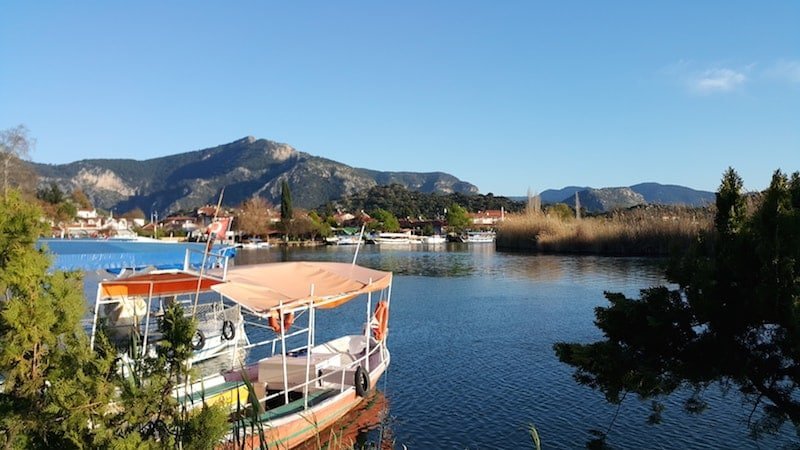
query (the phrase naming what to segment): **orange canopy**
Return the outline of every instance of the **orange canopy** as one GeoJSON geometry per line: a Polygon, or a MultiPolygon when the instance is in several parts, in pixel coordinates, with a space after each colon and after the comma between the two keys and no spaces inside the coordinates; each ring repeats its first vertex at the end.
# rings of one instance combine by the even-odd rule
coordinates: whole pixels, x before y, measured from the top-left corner
{"type": "MultiPolygon", "coordinates": [[[[169,272],[165,273],[150,273],[128,277],[123,279],[101,282],[101,297],[129,296],[149,296],[152,292],[152,296],[171,295],[186,293],[193,293],[197,290],[199,276],[181,272],[169,272]]],[[[223,282],[219,279],[203,277],[200,287],[201,292],[209,291],[211,287],[223,282]]]]}
{"type": "Polygon", "coordinates": [[[287,262],[240,266],[228,270],[226,283],[215,285],[211,288],[256,313],[264,313],[277,308],[282,304],[284,308],[294,308],[309,304],[313,300],[319,307],[332,307],[337,306],[361,294],[378,291],[388,287],[392,280],[392,273],[375,270],[347,263],[323,262],[287,262]]]}

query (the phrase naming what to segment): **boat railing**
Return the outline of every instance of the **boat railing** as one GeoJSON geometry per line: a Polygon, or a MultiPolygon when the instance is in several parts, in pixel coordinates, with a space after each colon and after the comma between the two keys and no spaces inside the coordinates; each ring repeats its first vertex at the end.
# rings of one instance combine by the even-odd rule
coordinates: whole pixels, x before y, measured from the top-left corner
{"type": "MultiPolygon", "coordinates": [[[[347,375],[359,367],[365,367],[371,357],[375,355],[379,355],[380,359],[378,366],[386,362],[383,344],[377,344],[362,356],[348,363],[319,370],[314,378],[308,378],[307,381],[285,386],[273,393],[258,398],[258,402],[263,404],[275,399],[285,396],[287,392],[303,392],[304,404],[304,409],[308,409],[308,390],[312,387],[322,387],[323,381],[328,386],[337,386],[340,393],[355,385],[355,378],[352,383],[348,383],[346,379],[347,375]],[[334,383],[330,380],[337,374],[340,374],[340,383],[334,383]]],[[[281,355],[275,355],[277,358],[281,355]]]]}

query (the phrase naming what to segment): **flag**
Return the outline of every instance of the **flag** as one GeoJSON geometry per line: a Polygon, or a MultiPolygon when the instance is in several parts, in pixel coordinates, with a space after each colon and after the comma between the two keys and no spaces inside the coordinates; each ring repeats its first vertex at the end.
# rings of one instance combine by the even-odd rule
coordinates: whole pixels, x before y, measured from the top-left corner
{"type": "Polygon", "coordinates": [[[220,218],[209,224],[206,230],[206,234],[208,235],[208,240],[209,244],[220,237],[220,236],[224,237],[229,227],[231,219],[230,217],[224,217],[220,218]]]}

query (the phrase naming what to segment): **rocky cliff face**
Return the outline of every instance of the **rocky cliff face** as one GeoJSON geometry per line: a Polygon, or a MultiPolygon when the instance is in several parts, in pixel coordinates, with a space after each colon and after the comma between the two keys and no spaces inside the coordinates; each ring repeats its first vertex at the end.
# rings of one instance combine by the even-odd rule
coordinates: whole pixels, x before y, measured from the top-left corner
{"type": "Polygon", "coordinates": [[[138,207],[146,211],[156,210],[166,212],[191,208],[207,203],[214,203],[221,189],[225,188],[225,204],[234,205],[254,195],[262,196],[274,204],[280,203],[280,187],[283,180],[289,182],[294,205],[304,208],[311,208],[374,186],[395,183],[423,192],[452,193],[478,193],[477,187],[446,173],[381,172],[351,167],[337,162],[298,151],[289,145],[252,137],[247,137],[228,144],[206,149],[142,161],[105,159],[86,160],[60,165],[34,164],[44,183],[54,181],[67,190],[81,188],[101,208],[125,211],[138,207]]]}
{"type": "MultiPolygon", "coordinates": [[[[617,209],[623,209],[647,203],[642,195],[635,192],[630,188],[626,187],[620,187],[616,188],[607,188],[595,189],[591,188],[577,192],[579,198],[581,208],[589,212],[602,212],[611,211],[617,209]]],[[[575,196],[567,197],[563,202],[575,208],[575,196]]]]}

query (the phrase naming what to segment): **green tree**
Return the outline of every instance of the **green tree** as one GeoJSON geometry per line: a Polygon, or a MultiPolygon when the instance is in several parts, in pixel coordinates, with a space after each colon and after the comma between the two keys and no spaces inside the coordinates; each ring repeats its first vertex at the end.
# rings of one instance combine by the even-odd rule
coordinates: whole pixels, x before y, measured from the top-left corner
{"type": "Polygon", "coordinates": [[[567,204],[561,203],[558,203],[551,205],[546,208],[546,214],[550,216],[555,217],[563,221],[571,220],[574,216],[574,212],[567,204]]]}
{"type": "Polygon", "coordinates": [[[285,223],[290,221],[293,217],[293,212],[291,192],[287,181],[283,179],[281,186],[281,207],[280,211],[281,215],[281,220],[285,223]]]}
{"type": "Polygon", "coordinates": [[[777,170],[769,187],[749,211],[742,191],[742,181],[730,168],[724,175],[716,200],[715,229],[680,257],[674,259],[667,272],[668,279],[679,286],[677,290],[662,286],[643,290],[639,299],[632,299],[618,293],[605,293],[611,306],[596,308],[596,323],[606,336],[604,340],[589,344],[559,343],[553,346],[560,360],[575,367],[575,380],[602,391],[609,402],[619,403],[628,392],[654,401],[650,422],[658,422],[663,406],[660,400],[677,390],[691,392],[685,402],[686,410],[698,413],[707,407],[702,394],[712,384],[735,386],[752,402],[756,419],[748,423],[754,434],[774,431],[787,421],[800,428],[800,258],[800,176],[796,172],[790,179],[777,170]]]}
{"type": "Polygon", "coordinates": [[[90,422],[98,424],[96,431],[101,433],[113,387],[108,381],[110,359],[97,358],[89,352],[88,341],[80,323],[85,308],[80,277],[76,274],[48,271],[50,260],[44,250],[35,250],[35,242],[42,231],[41,213],[36,206],[24,201],[13,189],[0,204],[0,289],[3,297],[0,301],[0,372],[7,376],[0,398],[0,443],[12,447],[74,447],[76,442],[91,442],[92,430],[85,425],[90,422]]]}
{"type": "Polygon", "coordinates": [[[63,203],[67,200],[65,194],[55,182],[51,182],[46,186],[38,189],[36,195],[38,199],[51,204],[56,205],[63,203]]]}
{"type": "Polygon", "coordinates": [[[470,226],[471,222],[467,210],[457,204],[454,203],[450,205],[447,211],[446,219],[449,229],[454,232],[458,233],[462,232],[470,226]]]}
{"type": "Polygon", "coordinates": [[[195,328],[194,322],[176,305],[165,312],[160,328],[164,340],[155,358],[147,358],[138,363],[133,378],[121,378],[114,367],[117,352],[100,333],[96,352],[90,350],[88,339],[81,323],[86,308],[80,274],[49,270],[50,260],[46,252],[35,247],[38,236],[44,231],[41,212],[35,204],[23,200],[16,191],[10,190],[8,196],[0,199],[0,371],[6,378],[0,397],[0,448],[162,448],[180,440],[188,448],[207,448],[223,436],[225,412],[211,407],[189,415],[180,408],[171,391],[188,373],[186,361],[191,353],[191,341],[195,328]],[[197,424],[199,420],[209,421],[201,430],[197,424]]]}
{"type": "Polygon", "coordinates": [[[386,210],[380,209],[376,209],[371,215],[375,220],[377,222],[377,226],[380,230],[388,232],[396,232],[400,230],[399,220],[390,212],[386,210]]]}

